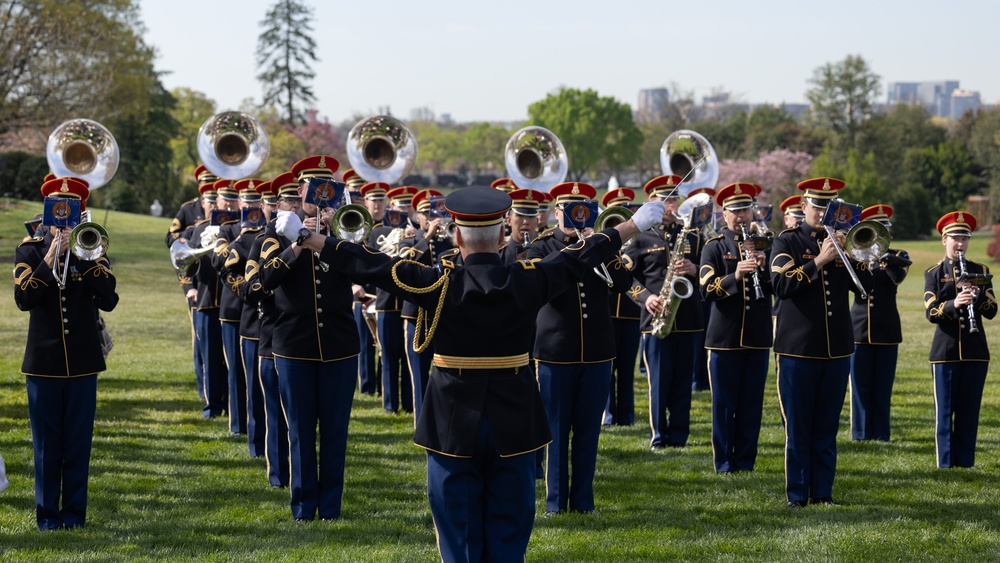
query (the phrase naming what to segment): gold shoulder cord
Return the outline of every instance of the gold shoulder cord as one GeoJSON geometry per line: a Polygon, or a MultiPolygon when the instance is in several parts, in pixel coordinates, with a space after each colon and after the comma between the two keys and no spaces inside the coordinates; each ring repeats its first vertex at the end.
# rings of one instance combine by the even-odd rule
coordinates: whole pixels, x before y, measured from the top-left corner
{"type": "Polygon", "coordinates": [[[419,344],[420,330],[424,323],[427,311],[423,308],[419,308],[413,342],[414,351],[420,353],[424,351],[431,341],[436,330],[445,299],[450,279],[450,268],[445,268],[445,273],[433,284],[425,288],[418,288],[410,286],[401,281],[397,274],[397,268],[403,264],[413,264],[424,267],[431,267],[418,262],[404,259],[396,262],[393,266],[391,272],[393,280],[402,290],[416,294],[427,294],[441,288],[439,299],[429,328],[427,329],[424,342],[419,344]]]}

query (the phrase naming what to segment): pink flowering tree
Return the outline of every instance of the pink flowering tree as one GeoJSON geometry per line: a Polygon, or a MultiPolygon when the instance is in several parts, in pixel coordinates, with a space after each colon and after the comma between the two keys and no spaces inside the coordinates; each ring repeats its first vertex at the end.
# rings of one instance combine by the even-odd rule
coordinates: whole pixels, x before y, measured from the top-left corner
{"type": "Polygon", "coordinates": [[[808,153],[792,151],[784,147],[760,155],[757,160],[728,160],[720,162],[720,172],[717,189],[736,182],[754,183],[762,186],[762,191],[758,198],[759,204],[773,204],[771,227],[781,226],[779,204],[786,198],[797,193],[796,184],[807,178],[812,158],[808,153]]]}

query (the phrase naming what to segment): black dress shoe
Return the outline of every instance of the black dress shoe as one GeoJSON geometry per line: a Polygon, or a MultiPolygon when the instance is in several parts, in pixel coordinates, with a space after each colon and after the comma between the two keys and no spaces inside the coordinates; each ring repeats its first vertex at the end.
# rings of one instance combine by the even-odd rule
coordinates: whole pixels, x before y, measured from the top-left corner
{"type": "Polygon", "coordinates": [[[667,447],[662,444],[657,443],[651,445],[650,448],[653,451],[658,451],[663,450],[667,447]]]}
{"type": "Polygon", "coordinates": [[[310,522],[314,519],[310,517],[297,517],[296,519],[295,517],[295,522],[300,523],[305,523],[310,522]]]}
{"type": "Polygon", "coordinates": [[[563,513],[563,511],[546,511],[543,517],[547,519],[559,515],[563,513]]]}
{"type": "Polygon", "coordinates": [[[812,504],[819,504],[835,506],[840,506],[840,504],[830,497],[823,497],[819,498],[810,499],[812,504]]]}
{"type": "Polygon", "coordinates": [[[797,510],[805,507],[806,506],[805,502],[801,501],[789,501],[786,506],[789,509],[797,510]]]}

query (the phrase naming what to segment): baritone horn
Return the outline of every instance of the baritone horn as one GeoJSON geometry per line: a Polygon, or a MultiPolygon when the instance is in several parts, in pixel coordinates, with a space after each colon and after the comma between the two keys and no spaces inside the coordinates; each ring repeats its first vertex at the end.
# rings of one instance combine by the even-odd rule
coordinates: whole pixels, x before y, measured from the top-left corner
{"type": "Polygon", "coordinates": [[[367,182],[383,182],[391,185],[403,180],[409,173],[415,163],[418,150],[416,138],[411,131],[399,120],[390,116],[381,115],[368,118],[357,123],[348,134],[347,147],[348,160],[356,173],[367,182]]]}
{"type": "Polygon", "coordinates": [[[221,178],[240,179],[254,176],[263,166],[269,155],[270,143],[266,131],[256,118],[244,112],[229,111],[216,114],[206,120],[199,130],[196,142],[197,149],[202,162],[209,171],[221,178]]]}
{"type": "Polygon", "coordinates": [[[189,275],[192,268],[202,256],[214,251],[214,246],[205,246],[198,248],[194,248],[180,239],[176,239],[171,245],[170,250],[170,257],[173,267],[185,275],[189,275]]]}
{"type": "Polygon", "coordinates": [[[545,192],[564,181],[568,172],[568,158],[565,148],[557,136],[546,128],[537,126],[528,126],[517,131],[509,139],[504,150],[504,158],[507,171],[512,181],[519,187],[545,192]]]}

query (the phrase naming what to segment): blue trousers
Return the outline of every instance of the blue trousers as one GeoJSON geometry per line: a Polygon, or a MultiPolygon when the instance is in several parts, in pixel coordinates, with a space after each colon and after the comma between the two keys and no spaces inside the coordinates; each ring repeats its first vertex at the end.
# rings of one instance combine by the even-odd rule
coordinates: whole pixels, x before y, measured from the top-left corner
{"type": "MultiPolygon", "coordinates": [[[[404,344],[407,366],[412,392],[412,403],[414,415],[414,421],[418,420],[423,403],[423,399],[430,373],[433,355],[433,350],[431,346],[421,353],[416,352],[413,347],[413,340],[417,325],[414,320],[404,319],[404,344]]],[[[406,404],[404,400],[404,410],[406,404]]]]}
{"type": "Polygon", "coordinates": [[[595,507],[593,487],[603,410],[609,393],[611,369],[611,361],[589,364],[556,364],[537,361],[536,366],[540,392],[553,438],[547,449],[546,484],[546,510],[555,512],[567,510],[593,511],[595,507]],[[572,464],[572,481],[569,475],[572,464]]]}
{"type": "Polygon", "coordinates": [[[203,416],[209,418],[224,415],[228,410],[228,377],[223,348],[220,323],[218,317],[218,309],[194,310],[197,339],[203,363],[205,399],[206,403],[203,409],[203,416]]]}
{"type": "Polygon", "coordinates": [[[975,459],[975,447],[978,430],[978,422],[983,392],[989,363],[976,361],[932,363],[935,398],[936,440],[937,464],[939,468],[964,467],[973,467],[975,459]]]}
{"type": "Polygon", "coordinates": [[[405,412],[412,412],[412,392],[409,375],[404,364],[403,322],[399,312],[377,312],[377,324],[379,339],[381,347],[381,360],[383,399],[383,406],[386,411],[397,412],[402,408],[405,412]]]}
{"type": "Polygon", "coordinates": [[[288,428],[281,402],[280,392],[274,358],[259,358],[259,371],[263,398],[264,418],[266,431],[264,452],[267,468],[268,481],[271,486],[280,487],[289,486],[289,459],[288,428]]]}
{"type": "Polygon", "coordinates": [[[754,469],[762,418],[764,394],[770,353],[768,349],[743,349],[739,350],[710,350],[708,368],[712,400],[712,440],[714,465],[717,472],[748,471],[754,469]]]}
{"type": "Polygon", "coordinates": [[[191,323],[192,331],[192,339],[193,361],[195,375],[196,385],[199,397],[203,400],[205,399],[204,386],[204,366],[200,348],[198,344],[197,333],[196,319],[193,308],[193,302],[187,298],[186,301],[188,308],[189,319],[191,323]]]}
{"type": "Polygon", "coordinates": [[[626,319],[612,318],[612,322],[617,352],[612,364],[612,374],[609,397],[605,410],[603,423],[607,425],[614,424],[622,426],[631,426],[634,422],[634,393],[636,361],[640,342],[640,328],[638,319],[626,319]]]}
{"type": "Polygon", "coordinates": [[[788,502],[806,502],[810,499],[831,498],[836,468],[837,450],[836,439],[849,376],[850,358],[824,359],[802,358],[778,355],[778,390],[781,409],[785,420],[786,443],[785,453],[786,495],[788,502]]]}
{"type": "Polygon", "coordinates": [[[245,435],[247,431],[247,384],[243,366],[242,355],[239,339],[239,322],[220,321],[224,356],[227,369],[229,416],[229,423],[230,431],[234,434],[245,435]]]}
{"type": "Polygon", "coordinates": [[[340,518],[343,493],[348,427],[357,377],[357,356],[338,361],[328,362],[289,359],[275,356],[275,365],[289,432],[291,510],[294,518],[313,519],[318,511],[320,518],[340,518]]]}
{"type": "Polygon", "coordinates": [[[241,337],[241,356],[246,379],[247,397],[246,409],[247,415],[247,432],[249,453],[252,458],[264,455],[265,445],[265,422],[263,391],[260,381],[259,372],[259,363],[257,355],[258,345],[258,340],[241,337]]]}
{"type": "Polygon", "coordinates": [[[523,561],[534,523],[535,499],[535,485],[534,452],[508,457],[501,457],[497,454],[485,416],[481,425],[474,455],[470,458],[460,458],[427,451],[428,497],[436,531],[441,559],[445,562],[523,561]]]}
{"type": "Polygon", "coordinates": [[[355,303],[353,308],[355,321],[360,341],[359,366],[359,388],[361,393],[369,395],[375,394],[379,387],[377,381],[378,375],[376,364],[376,350],[373,337],[363,313],[364,307],[361,303],[355,303]]]}
{"type": "Polygon", "coordinates": [[[690,430],[690,414],[692,398],[692,385],[693,353],[696,341],[696,332],[673,332],[662,340],[653,335],[644,335],[644,360],[649,381],[649,393],[651,440],[651,447],[682,447],[686,445],[690,430]]]}
{"type": "Polygon", "coordinates": [[[856,344],[852,358],[850,383],[851,393],[851,420],[852,440],[869,440],[890,441],[890,409],[898,352],[898,345],[880,345],[856,344]]]}
{"type": "Polygon", "coordinates": [[[29,417],[33,444],[36,509],[36,524],[42,531],[66,527],[83,527],[86,519],[88,475],[96,409],[97,375],[68,378],[26,376],[29,417]]]}

